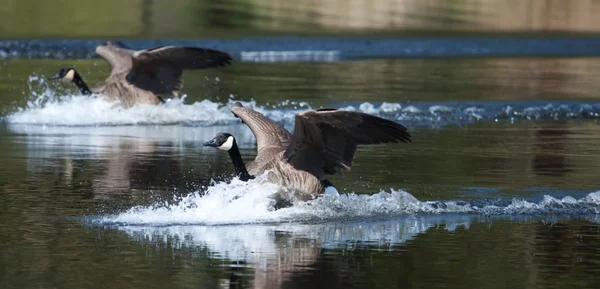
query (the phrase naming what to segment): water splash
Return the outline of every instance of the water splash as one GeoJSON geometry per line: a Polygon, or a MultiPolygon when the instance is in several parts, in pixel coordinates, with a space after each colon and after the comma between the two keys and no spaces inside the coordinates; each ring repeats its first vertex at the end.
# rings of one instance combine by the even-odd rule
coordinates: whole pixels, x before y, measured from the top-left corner
{"type": "MultiPolygon", "coordinates": [[[[3,120],[11,124],[29,124],[59,126],[104,126],[127,125],[163,125],[178,124],[198,126],[221,125],[240,122],[231,112],[230,108],[234,101],[230,99],[227,103],[222,103],[205,100],[189,104],[185,103],[186,95],[169,99],[165,104],[157,105],[142,104],[125,110],[120,104],[118,100],[111,102],[103,100],[96,95],[58,95],[48,88],[43,90],[33,91],[25,107],[21,107],[6,116],[3,120]]],[[[252,100],[247,102],[241,101],[246,106],[251,107],[271,118],[278,120],[285,119],[293,119],[293,115],[299,110],[287,109],[281,109],[267,110],[257,104],[252,100]]],[[[305,104],[297,104],[297,106],[311,107],[305,104]]],[[[281,103],[272,107],[282,107],[281,103]]]]}
{"type": "MultiPolygon", "coordinates": [[[[189,104],[185,103],[187,95],[170,99],[165,104],[157,105],[141,104],[125,110],[117,100],[110,102],[102,99],[96,95],[66,94],[61,95],[55,92],[48,81],[42,76],[33,75],[29,78],[27,102],[24,107],[19,107],[4,117],[3,121],[13,124],[28,124],[52,126],[111,126],[134,125],[164,125],[179,124],[195,126],[206,126],[239,123],[238,119],[231,113],[230,108],[236,100],[231,97],[224,103],[203,100],[189,104]]],[[[271,118],[277,120],[292,119],[298,111],[312,108],[307,103],[303,102],[284,101],[271,106],[272,110],[258,105],[253,99],[249,101],[241,101],[245,106],[253,108],[271,118]]]]}
{"type": "MultiPolygon", "coordinates": [[[[229,110],[235,100],[229,100],[226,104],[205,100],[188,104],[184,103],[186,96],[172,99],[165,104],[156,106],[150,105],[139,105],[129,109],[124,109],[116,102],[107,102],[93,96],[73,95],[59,97],[51,92],[27,102],[26,108],[21,108],[5,117],[4,121],[13,124],[32,124],[43,125],[76,126],[155,125],[181,124],[195,126],[225,125],[240,122],[229,110]]],[[[476,102],[431,103],[365,103],[342,106],[338,106],[339,110],[358,111],[397,121],[406,125],[419,126],[466,124],[477,122],[508,122],[554,120],[600,120],[600,103],[541,101],[528,101],[504,102],[482,101],[476,102]]],[[[243,104],[264,114],[269,118],[291,128],[297,113],[312,108],[310,104],[286,101],[270,105],[259,105],[253,100],[243,104]]]]}
{"type": "Polygon", "coordinates": [[[224,105],[207,100],[184,105],[185,96],[172,99],[165,104],[157,106],[151,105],[139,105],[129,109],[122,108],[118,101],[108,102],[94,96],[72,95],[62,97],[58,99],[44,102],[40,101],[28,102],[27,107],[7,116],[6,119],[9,123],[82,126],[97,125],[120,125],[198,123],[208,125],[221,124],[233,121],[234,117],[224,105]]]}
{"type": "Polygon", "coordinates": [[[466,201],[420,201],[409,193],[402,190],[379,191],[371,195],[361,194],[346,194],[328,193],[308,202],[298,202],[291,207],[274,210],[275,200],[271,197],[279,190],[278,186],[264,181],[264,176],[246,183],[234,178],[231,183],[218,182],[207,188],[206,192],[196,192],[184,198],[175,205],[159,204],[149,207],[135,207],[119,215],[99,217],[96,222],[103,224],[142,225],[166,225],[189,224],[204,225],[297,222],[319,222],[339,220],[353,220],[371,218],[429,214],[471,214],[494,215],[575,214],[596,214],[600,212],[600,191],[591,193],[580,199],[565,197],[561,199],[545,196],[538,202],[520,199],[470,202],[466,201]]]}
{"type": "MultiPolygon", "coordinates": [[[[160,125],[179,124],[193,126],[207,126],[239,123],[238,119],[231,113],[230,108],[236,100],[231,98],[223,103],[206,100],[185,104],[186,96],[171,99],[162,105],[139,105],[129,109],[122,108],[117,101],[107,102],[95,96],[75,95],[59,95],[53,91],[43,77],[33,75],[29,80],[29,88],[30,94],[26,105],[7,115],[3,120],[11,124],[30,124],[54,126],[106,126],[129,125],[160,125]]],[[[511,122],[537,120],[600,119],[600,102],[592,103],[578,101],[465,101],[443,102],[421,102],[345,103],[331,106],[348,111],[358,111],[397,121],[406,125],[419,126],[462,124],[477,122],[511,122]]],[[[253,100],[242,103],[246,106],[254,109],[271,119],[291,128],[297,113],[309,109],[314,109],[309,103],[286,100],[273,104],[258,104],[253,100]]]]}

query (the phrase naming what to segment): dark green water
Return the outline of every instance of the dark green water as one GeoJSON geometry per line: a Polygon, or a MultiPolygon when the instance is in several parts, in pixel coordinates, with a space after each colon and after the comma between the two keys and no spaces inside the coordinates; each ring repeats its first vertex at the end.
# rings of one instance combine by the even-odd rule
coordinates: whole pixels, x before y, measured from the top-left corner
{"type": "MultiPolygon", "coordinates": [[[[1,71],[11,70],[2,87],[4,120],[0,129],[1,239],[2,288],[201,287],[303,288],[310,286],[333,288],[443,287],[448,288],[595,288],[600,234],[595,213],[600,206],[595,191],[599,190],[600,130],[594,108],[585,114],[586,104],[595,105],[597,58],[571,59],[523,59],[375,60],[326,63],[257,64],[237,63],[228,70],[186,73],[186,101],[156,111],[146,108],[134,112],[103,110],[89,111],[97,102],[64,92],[71,87],[27,80],[33,73],[50,74],[67,61],[8,60],[1,71]],[[245,159],[255,154],[252,133],[213,103],[199,103],[204,97],[221,103],[233,93],[235,99],[254,100],[268,115],[291,127],[294,105],[282,101],[307,101],[311,106],[358,107],[365,101],[373,104],[373,113],[405,123],[415,138],[411,144],[359,148],[352,173],[330,178],[342,193],[356,192],[367,198],[337,197],[284,213],[271,212],[259,201],[248,199],[232,204],[225,198],[208,201],[198,197],[187,201],[197,208],[183,211],[177,200],[196,191],[204,191],[212,178],[226,180],[232,169],[226,154],[200,145],[219,131],[232,131],[239,139],[245,159]],[[171,211],[146,210],[120,215],[136,205],[170,204],[171,211]],[[87,122],[112,121],[115,125],[55,126],[87,122]],[[382,102],[398,104],[403,108],[379,109],[382,102]],[[47,104],[27,105],[26,100],[44,99],[47,104]],[[46,125],[16,123],[46,120],[46,125]],[[155,120],[153,125],[124,125],[155,120]],[[267,221],[281,224],[238,224],[267,221]],[[210,125],[217,119],[230,124],[210,125]],[[514,108],[514,114],[506,113],[508,105],[514,108]],[[393,197],[389,188],[402,195],[393,197]],[[479,118],[468,112],[475,108],[479,118]],[[411,105],[421,112],[405,109],[411,105]]],[[[107,69],[101,61],[74,61],[89,81],[100,79],[107,69]]],[[[261,199],[260,186],[250,191],[228,186],[213,189],[213,195],[233,192],[261,199]]]]}
{"type": "Polygon", "coordinates": [[[540,36],[596,34],[598,3],[591,1],[454,1],[424,4],[419,1],[388,1],[360,2],[318,1],[293,3],[274,1],[180,1],[173,3],[140,0],[127,2],[45,1],[8,1],[0,11],[0,36],[25,42],[0,41],[0,149],[0,288],[543,288],[600,288],[600,225],[600,123],[600,57],[571,57],[566,54],[589,55],[598,39],[564,40],[559,56],[532,56],[537,46],[547,52],[552,43],[535,40],[500,41],[489,47],[474,42],[433,38],[440,47],[431,47],[430,35],[489,35],[523,33],[540,36]],[[249,129],[232,116],[228,107],[239,99],[292,130],[295,113],[310,108],[328,107],[365,112],[406,124],[413,137],[413,143],[359,148],[351,173],[329,178],[340,192],[274,212],[270,196],[275,189],[267,184],[231,181],[232,168],[227,154],[201,145],[219,132],[228,131],[237,137],[245,160],[255,155],[255,140],[249,129]],[[45,82],[44,76],[54,74],[60,67],[74,66],[91,85],[107,76],[110,68],[100,58],[79,59],[93,44],[81,40],[106,38],[141,39],[206,38],[227,40],[236,61],[231,67],[185,73],[183,95],[162,106],[122,110],[93,98],[82,96],[69,84],[45,82]],[[303,45],[298,50],[317,50],[325,41],[336,46],[341,58],[309,62],[295,61],[254,62],[240,54],[247,49],[293,51],[283,38],[262,41],[260,37],[292,34],[320,35],[324,38],[291,39],[303,45]],[[376,35],[396,39],[409,34],[427,39],[410,43],[441,58],[414,58],[402,47],[375,46],[370,39],[350,48],[341,35],[376,35]],[[56,51],[59,40],[43,40],[55,37],[73,38],[77,41],[56,51]],[[472,45],[458,57],[449,57],[463,44],[472,45]],[[512,57],[498,57],[504,51],[512,57]],[[18,55],[3,55],[14,50],[18,55]]]}

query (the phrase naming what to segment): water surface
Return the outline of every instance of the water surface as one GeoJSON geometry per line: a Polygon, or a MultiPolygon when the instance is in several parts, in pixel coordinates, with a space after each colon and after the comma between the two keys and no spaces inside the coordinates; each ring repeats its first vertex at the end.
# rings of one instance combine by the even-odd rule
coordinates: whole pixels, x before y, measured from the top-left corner
{"type": "Polygon", "coordinates": [[[598,58],[477,58],[473,59],[390,59],[316,63],[238,63],[226,69],[186,73],[185,97],[173,99],[163,107],[142,107],[124,111],[76,93],[69,85],[45,82],[44,77],[70,62],[92,83],[107,74],[107,66],[100,60],[7,60],[1,71],[9,71],[1,87],[3,114],[0,138],[2,205],[2,285],[10,287],[46,286],[63,288],[119,286],[151,288],[169,286],[210,288],[225,287],[277,288],[319,286],[331,288],[426,287],[442,284],[447,288],[482,287],[566,288],[574,285],[592,288],[596,281],[598,229],[596,215],[600,207],[600,184],[596,176],[600,162],[597,90],[598,58]],[[237,136],[246,160],[255,154],[254,135],[227,110],[234,100],[242,100],[292,130],[294,112],[324,106],[370,113],[406,124],[413,136],[414,143],[360,148],[351,173],[330,178],[341,193],[274,212],[270,195],[276,187],[231,180],[232,167],[225,153],[200,145],[222,130],[237,136]]]}
{"type": "Polygon", "coordinates": [[[91,4],[84,1],[25,1],[8,1],[0,12],[0,58],[0,272],[0,288],[509,288],[597,288],[599,268],[600,157],[599,40],[595,36],[598,6],[595,1],[460,1],[440,2],[404,1],[287,3],[275,1],[180,1],[167,5],[159,1],[130,1],[112,10],[116,3],[91,4]],[[292,130],[296,113],[311,108],[329,107],[368,113],[405,124],[413,136],[413,143],[360,147],[351,172],[330,178],[340,192],[274,211],[272,195],[278,188],[258,180],[245,183],[232,177],[232,166],[225,152],[201,146],[220,131],[235,134],[245,160],[255,156],[256,142],[250,130],[228,111],[233,101],[242,101],[292,130]],[[183,94],[158,107],[142,106],[127,110],[80,94],[70,84],[46,82],[45,77],[64,67],[75,67],[90,85],[109,74],[109,66],[91,52],[104,39],[120,37],[133,48],[173,44],[198,45],[226,50],[235,57],[232,67],[185,73],[183,94]]]}

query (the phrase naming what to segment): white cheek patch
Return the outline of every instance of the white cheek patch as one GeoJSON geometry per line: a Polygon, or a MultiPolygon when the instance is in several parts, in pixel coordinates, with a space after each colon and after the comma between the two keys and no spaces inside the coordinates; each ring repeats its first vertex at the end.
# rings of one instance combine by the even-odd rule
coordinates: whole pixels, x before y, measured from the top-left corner
{"type": "Polygon", "coordinates": [[[74,78],[75,71],[71,69],[63,78],[64,81],[72,81],[74,78]]]}
{"type": "Polygon", "coordinates": [[[222,145],[218,147],[219,149],[227,151],[231,149],[233,146],[234,139],[233,136],[229,136],[226,141],[222,145]]]}

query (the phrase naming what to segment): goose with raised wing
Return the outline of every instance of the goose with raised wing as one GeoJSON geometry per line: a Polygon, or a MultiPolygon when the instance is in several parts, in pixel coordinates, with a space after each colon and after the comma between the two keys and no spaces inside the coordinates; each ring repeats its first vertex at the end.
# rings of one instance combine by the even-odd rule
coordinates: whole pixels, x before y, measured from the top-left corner
{"type": "Polygon", "coordinates": [[[63,68],[54,76],[48,79],[59,79],[69,82],[73,82],[83,94],[90,94],[95,93],[102,94],[106,100],[113,100],[118,99],[123,107],[128,108],[138,104],[151,104],[156,105],[164,102],[161,96],[175,96],[183,87],[182,70],[202,69],[229,65],[232,59],[229,54],[216,50],[192,47],[165,46],[136,51],[128,49],[118,42],[110,41],[96,47],[96,53],[108,62],[112,69],[107,79],[90,89],[76,70],[72,68],[63,68]]]}
{"type": "Polygon", "coordinates": [[[333,185],[325,176],[350,171],[358,145],[411,142],[411,136],[404,126],[396,122],[359,112],[343,111],[335,109],[321,109],[305,111],[296,115],[293,135],[284,128],[255,110],[245,107],[237,101],[230,111],[249,127],[255,136],[257,143],[257,154],[254,160],[245,164],[241,156],[235,137],[228,133],[220,133],[203,145],[228,151],[236,172],[240,179],[246,181],[268,170],[267,180],[285,188],[287,193],[280,196],[282,201],[309,200],[322,193],[326,188],[333,185]]]}

